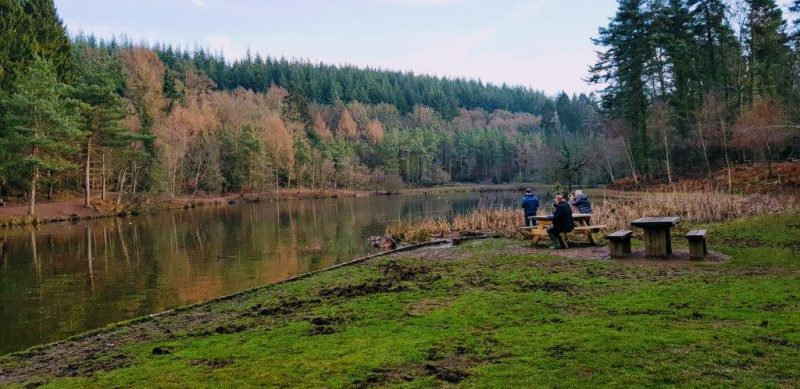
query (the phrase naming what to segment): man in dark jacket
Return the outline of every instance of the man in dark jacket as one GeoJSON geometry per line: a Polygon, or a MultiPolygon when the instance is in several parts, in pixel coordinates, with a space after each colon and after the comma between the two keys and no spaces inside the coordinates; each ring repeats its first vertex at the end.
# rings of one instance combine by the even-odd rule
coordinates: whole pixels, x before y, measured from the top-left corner
{"type": "Polygon", "coordinates": [[[553,216],[553,224],[546,230],[553,243],[552,249],[565,248],[559,238],[559,234],[574,231],[574,222],[572,216],[572,211],[571,206],[567,203],[562,195],[557,195],[555,199],[555,210],[553,216]]]}
{"type": "Polygon", "coordinates": [[[539,199],[533,193],[532,189],[526,189],[521,202],[521,207],[523,208],[525,221],[523,225],[530,226],[536,226],[536,220],[531,217],[537,214],[540,203],[539,199]]]}

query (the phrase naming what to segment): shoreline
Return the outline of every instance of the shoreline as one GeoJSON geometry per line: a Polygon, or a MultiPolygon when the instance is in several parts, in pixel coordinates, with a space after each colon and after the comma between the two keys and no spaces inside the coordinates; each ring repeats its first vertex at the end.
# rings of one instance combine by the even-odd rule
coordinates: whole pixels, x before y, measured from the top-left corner
{"type": "MultiPolygon", "coordinates": [[[[359,258],[328,268],[203,302],[117,323],[64,339],[0,356],[0,385],[71,387],[160,386],[178,381],[190,387],[210,382],[223,386],[252,386],[262,384],[291,387],[300,385],[369,387],[402,385],[435,386],[460,383],[468,386],[547,385],[600,386],[617,383],[639,386],[668,381],[679,386],[702,386],[711,382],[727,384],[796,384],[800,377],[791,370],[797,344],[787,335],[796,321],[796,305],[788,299],[795,291],[785,287],[799,276],[793,243],[795,214],[782,214],[704,224],[713,234],[712,249],[729,256],[723,261],[612,259],[595,258],[582,251],[566,255],[530,247],[528,243],[509,239],[485,239],[447,248],[447,239],[416,246],[359,258]],[[752,368],[731,370],[729,377],[709,376],[705,373],[729,367],[730,360],[707,355],[746,355],[752,368]],[[732,295],[727,299],[707,299],[708,293],[725,288],[732,295]],[[686,374],[677,375],[663,360],[674,361],[686,374]],[[739,239],[745,230],[751,237],[747,242],[739,239]],[[632,354],[642,363],[630,364],[632,354]],[[615,369],[597,368],[611,364],[615,369]]],[[[677,248],[685,250],[684,241],[676,239],[677,248]]]]}
{"type": "Polygon", "coordinates": [[[134,216],[183,209],[212,206],[224,206],[248,203],[256,203],[281,201],[356,197],[428,195],[442,193],[477,192],[497,192],[519,190],[528,186],[545,187],[545,184],[514,184],[480,185],[465,184],[436,187],[403,189],[399,191],[366,191],[352,190],[316,191],[305,189],[283,189],[277,193],[273,192],[265,192],[254,194],[236,194],[196,197],[182,197],[171,199],[152,197],[144,197],[141,203],[127,204],[122,210],[108,209],[109,200],[93,199],[95,206],[92,210],[82,206],[84,200],[80,197],[37,204],[38,216],[27,216],[27,204],[22,204],[0,207],[0,229],[22,227],[33,225],[105,218],[134,216]]]}
{"type": "Polygon", "coordinates": [[[216,304],[283,285],[295,282],[324,273],[338,269],[359,264],[374,259],[400,253],[405,253],[424,248],[443,246],[456,246],[464,242],[485,239],[497,238],[499,236],[492,234],[431,240],[426,242],[416,243],[381,252],[360,257],[324,268],[295,275],[282,280],[253,287],[202,301],[132,318],[127,320],[110,323],[103,326],[69,336],[65,338],[32,346],[0,355],[0,359],[23,355],[40,350],[58,346],[70,342],[74,342],[122,328],[177,313],[216,304]]]}

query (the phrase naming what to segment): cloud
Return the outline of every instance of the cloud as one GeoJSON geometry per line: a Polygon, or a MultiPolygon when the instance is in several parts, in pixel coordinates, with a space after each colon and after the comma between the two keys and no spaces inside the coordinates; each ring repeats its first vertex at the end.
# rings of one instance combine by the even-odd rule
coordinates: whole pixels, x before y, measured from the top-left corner
{"type": "Polygon", "coordinates": [[[410,54],[406,59],[407,62],[413,62],[416,60],[421,60],[437,58],[444,59],[452,59],[466,56],[492,38],[500,31],[504,29],[512,28],[515,24],[525,20],[540,10],[546,0],[536,0],[511,10],[505,17],[498,21],[476,30],[472,33],[462,35],[445,37],[436,41],[430,45],[410,54]]]}
{"type": "Polygon", "coordinates": [[[382,59],[382,65],[390,68],[413,69],[418,73],[424,73],[442,76],[464,76],[470,78],[479,78],[487,82],[529,86],[552,93],[564,90],[575,92],[588,92],[594,89],[581,80],[587,74],[587,69],[594,59],[594,51],[567,47],[550,46],[545,52],[520,52],[521,48],[509,49],[496,48],[490,41],[499,35],[514,32],[519,24],[530,20],[548,4],[552,4],[551,0],[534,0],[510,10],[505,16],[481,26],[468,34],[454,34],[442,36],[410,53],[399,57],[382,59]]]}
{"type": "Polygon", "coordinates": [[[196,6],[199,7],[204,7],[205,5],[205,1],[203,0],[187,0],[196,6]]]}
{"type": "Polygon", "coordinates": [[[242,59],[246,54],[246,49],[234,43],[230,37],[223,35],[206,35],[206,43],[209,49],[213,51],[222,51],[227,60],[242,59]]]}

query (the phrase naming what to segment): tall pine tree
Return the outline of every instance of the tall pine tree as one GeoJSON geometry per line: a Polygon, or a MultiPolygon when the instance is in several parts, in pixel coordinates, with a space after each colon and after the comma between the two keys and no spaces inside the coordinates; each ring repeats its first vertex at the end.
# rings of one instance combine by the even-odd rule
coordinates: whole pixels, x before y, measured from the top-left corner
{"type": "Polygon", "coordinates": [[[606,85],[602,92],[603,106],[611,115],[625,120],[631,128],[632,153],[636,159],[635,165],[648,170],[647,162],[649,158],[650,148],[647,131],[647,119],[648,101],[646,93],[645,75],[646,65],[652,51],[652,41],[649,35],[648,20],[643,8],[644,0],[619,0],[619,7],[617,13],[608,26],[599,28],[599,37],[593,40],[594,44],[604,49],[598,53],[598,62],[590,69],[591,73],[590,82],[606,85]]]}
{"type": "Polygon", "coordinates": [[[0,103],[4,113],[2,126],[0,126],[0,146],[7,155],[13,155],[17,157],[1,161],[3,170],[12,170],[25,177],[29,183],[29,215],[35,215],[37,186],[43,170],[55,172],[74,167],[69,158],[77,152],[75,145],[81,134],[70,101],[66,97],[67,86],[59,82],[51,65],[37,56],[26,70],[19,74],[14,85],[14,94],[4,96],[0,103]]]}

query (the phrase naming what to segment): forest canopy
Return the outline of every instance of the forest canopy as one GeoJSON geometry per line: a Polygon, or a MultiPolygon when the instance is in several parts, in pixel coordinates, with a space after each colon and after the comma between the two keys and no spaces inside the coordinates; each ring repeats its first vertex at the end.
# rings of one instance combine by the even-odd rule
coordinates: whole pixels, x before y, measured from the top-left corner
{"type": "MultiPolygon", "coordinates": [[[[95,196],[151,194],[172,197],[188,195],[255,192],[294,187],[328,190],[347,188],[396,190],[404,185],[422,186],[459,182],[498,183],[516,181],[603,183],[624,177],[674,180],[681,176],[706,175],[739,162],[790,158],[798,156],[797,109],[800,34],[797,25],[773,0],[620,0],[616,16],[594,36],[599,61],[588,71],[587,81],[596,84],[601,93],[551,96],[526,87],[488,84],[478,80],[436,77],[405,72],[324,64],[251,54],[235,61],[205,49],[184,50],[164,43],[149,45],[124,39],[102,39],[81,33],[69,37],[51,0],[0,0],[0,196],[30,198],[32,211],[36,192],[81,191],[88,207],[95,196]]],[[[800,13],[800,1],[795,1],[790,13],[800,13]]]]}

